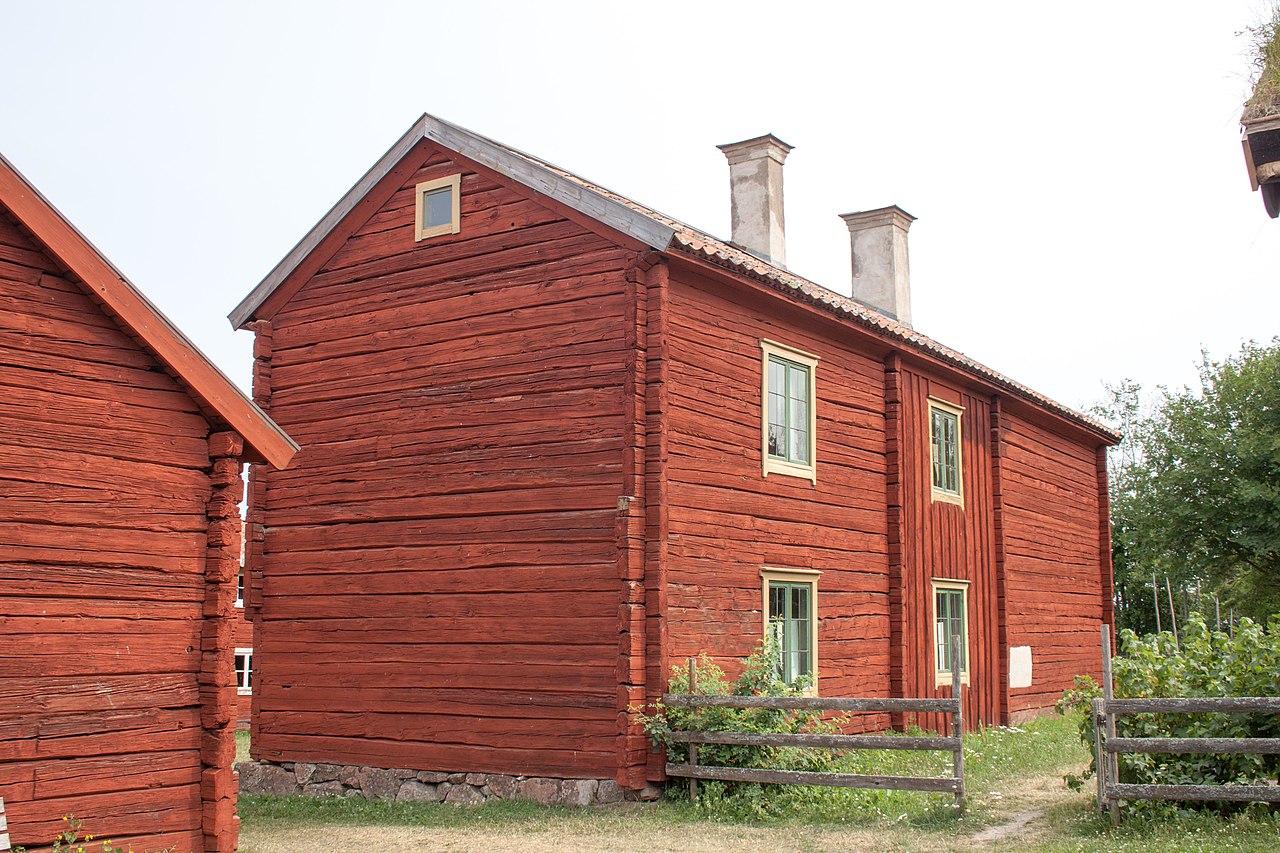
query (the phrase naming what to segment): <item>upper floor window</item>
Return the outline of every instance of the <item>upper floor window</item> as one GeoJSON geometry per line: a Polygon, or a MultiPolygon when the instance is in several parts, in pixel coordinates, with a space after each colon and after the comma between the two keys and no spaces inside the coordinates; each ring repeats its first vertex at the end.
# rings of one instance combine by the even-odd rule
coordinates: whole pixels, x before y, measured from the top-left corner
{"type": "Polygon", "coordinates": [[[932,472],[932,499],[963,504],[961,444],[961,422],[963,410],[959,407],[930,398],[929,407],[932,472]]]}
{"type": "Polygon", "coordinates": [[[815,439],[816,420],[815,401],[815,376],[818,357],[762,340],[763,364],[763,474],[778,473],[806,477],[816,482],[815,439]]]}
{"type": "Polygon", "coordinates": [[[417,184],[415,188],[415,233],[417,241],[443,234],[459,233],[460,228],[460,173],[442,178],[417,184]]]}

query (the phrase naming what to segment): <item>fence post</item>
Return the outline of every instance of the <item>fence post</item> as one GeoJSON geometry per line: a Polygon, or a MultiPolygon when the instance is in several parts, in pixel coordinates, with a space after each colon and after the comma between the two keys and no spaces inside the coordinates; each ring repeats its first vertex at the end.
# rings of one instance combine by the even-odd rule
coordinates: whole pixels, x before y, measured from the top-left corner
{"type": "Polygon", "coordinates": [[[7,821],[5,815],[4,799],[0,796],[0,851],[11,851],[10,840],[7,830],[7,821]]]}
{"type": "Polygon", "coordinates": [[[963,741],[963,710],[960,636],[955,634],[952,638],[952,698],[956,700],[956,710],[953,716],[953,734],[960,742],[955,749],[953,759],[953,770],[956,780],[955,800],[958,812],[964,812],[966,798],[965,791],[963,741]]]}
{"type": "Polygon", "coordinates": [[[1106,773],[1105,754],[1102,741],[1103,711],[1103,699],[1097,698],[1092,701],[1090,711],[1094,737],[1095,757],[1095,773],[1097,784],[1097,807],[1100,815],[1106,810],[1106,799],[1104,774],[1106,773]]]}
{"type": "MultiPolygon", "coordinates": [[[[688,660],[688,688],[690,695],[695,695],[697,691],[697,675],[695,659],[691,656],[688,660]]],[[[698,744],[688,744],[688,763],[692,766],[698,765],[698,744]]],[[[698,782],[696,778],[690,778],[689,793],[691,803],[696,801],[698,790],[698,782]]],[[[695,707],[691,713],[696,717],[697,711],[695,707]]]]}
{"type": "MultiPolygon", "coordinates": [[[[1108,627],[1104,622],[1101,627],[1104,685],[1104,713],[1106,742],[1110,743],[1115,737],[1115,717],[1109,705],[1114,700],[1110,636],[1108,627]]],[[[1118,754],[1112,754],[1105,762],[1106,782],[1108,786],[1118,783],[1118,754]]],[[[1118,800],[1112,797],[1105,797],[1113,824],[1118,824],[1120,819],[1118,800]]],[[[1103,772],[1103,768],[1099,768],[1099,772],[1103,772]]],[[[1108,755],[1104,751],[1104,758],[1108,755]]]]}

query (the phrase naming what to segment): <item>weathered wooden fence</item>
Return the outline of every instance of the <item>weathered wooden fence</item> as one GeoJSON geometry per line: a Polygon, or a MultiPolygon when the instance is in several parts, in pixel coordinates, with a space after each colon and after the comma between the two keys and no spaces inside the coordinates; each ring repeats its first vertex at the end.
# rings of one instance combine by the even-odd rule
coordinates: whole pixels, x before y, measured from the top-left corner
{"type": "Polygon", "coordinates": [[[4,800],[0,797],[0,851],[7,851],[11,850],[10,839],[7,830],[7,820],[5,814],[4,800]]]}
{"type": "Polygon", "coordinates": [[[1107,626],[1102,625],[1102,649],[1104,669],[1104,697],[1093,701],[1093,713],[1098,809],[1109,812],[1113,821],[1119,821],[1119,801],[1136,799],[1182,801],[1280,802],[1280,786],[1133,784],[1119,783],[1119,755],[1138,753],[1167,754],[1280,754],[1280,738],[1121,738],[1116,735],[1116,718],[1122,715],[1142,713],[1280,712],[1280,697],[1156,698],[1114,698],[1111,659],[1110,637],[1107,626]]]}
{"type": "Polygon", "coordinates": [[[666,763],[667,776],[689,778],[691,798],[697,798],[697,780],[712,780],[953,793],[958,809],[963,810],[965,803],[961,677],[958,637],[952,667],[952,692],[950,698],[843,698],[696,695],[697,676],[695,662],[690,659],[690,694],[665,694],[662,701],[670,707],[795,710],[870,713],[928,712],[951,714],[952,736],[909,736],[764,733],[717,730],[695,730],[670,732],[670,741],[689,745],[688,763],[666,763]],[[844,749],[949,751],[953,753],[953,775],[942,777],[890,776],[699,765],[698,744],[716,744],[844,749]]]}

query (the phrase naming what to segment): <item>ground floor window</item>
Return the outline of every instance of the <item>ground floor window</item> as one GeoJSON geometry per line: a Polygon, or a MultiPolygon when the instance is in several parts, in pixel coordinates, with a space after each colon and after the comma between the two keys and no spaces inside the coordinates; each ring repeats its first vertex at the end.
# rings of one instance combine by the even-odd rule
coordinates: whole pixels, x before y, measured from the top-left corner
{"type": "Polygon", "coordinates": [[[944,580],[933,580],[934,653],[936,684],[949,684],[952,680],[952,660],[957,638],[962,680],[968,684],[967,582],[944,580]]]}
{"type": "Polygon", "coordinates": [[[764,569],[762,573],[764,592],[765,635],[776,643],[780,654],[779,677],[789,685],[800,679],[811,685],[816,684],[817,674],[816,609],[818,572],[805,570],[764,569]]]}
{"type": "Polygon", "coordinates": [[[252,691],[252,662],[253,648],[235,648],[235,669],[237,690],[240,695],[250,695],[252,691]]]}

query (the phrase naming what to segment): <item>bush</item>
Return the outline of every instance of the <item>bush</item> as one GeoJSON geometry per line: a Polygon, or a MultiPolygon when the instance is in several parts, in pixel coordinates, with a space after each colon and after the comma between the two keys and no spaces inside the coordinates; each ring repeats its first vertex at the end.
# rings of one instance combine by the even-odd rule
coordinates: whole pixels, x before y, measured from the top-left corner
{"type": "MultiPolygon", "coordinates": [[[[1112,661],[1116,698],[1280,696],[1280,617],[1273,617],[1266,628],[1248,619],[1242,620],[1233,636],[1209,629],[1200,615],[1195,613],[1181,631],[1181,649],[1168,632],[1139,637],[1129,631],[1121,632],[1124,655],[1112,661]]],[[[1195,755],[1126,754],[1120,757],[1119,781],[1146,784],[1268,784],[1280,774],[1280,756],[1239,754],[1195,755]]],[[[1280,738],[1280,714],[1215,713],[1129,714],[1117,718],[1117,737],[1231,738],[1242,737],[1280,738]]],[[[1097,692],[1090,679],[1077,679],[1076,689],[1066,692],[1059,708],[1085,707],[1097,692]]],[[[1081,729],[1082,739],[1092,748],[1093,726],[1086,716],[1081,729]]],[[[1224,811],[1239,810],[1240,805],[1211,803],[1200,806],[1224,811]]],[[[1158,807],[1155,803],[1143,801],[1130,804],[1135,809],[1158,807]]]]}

